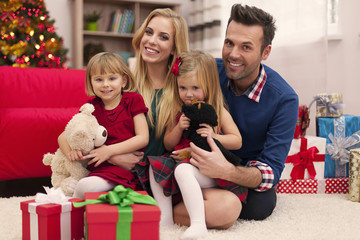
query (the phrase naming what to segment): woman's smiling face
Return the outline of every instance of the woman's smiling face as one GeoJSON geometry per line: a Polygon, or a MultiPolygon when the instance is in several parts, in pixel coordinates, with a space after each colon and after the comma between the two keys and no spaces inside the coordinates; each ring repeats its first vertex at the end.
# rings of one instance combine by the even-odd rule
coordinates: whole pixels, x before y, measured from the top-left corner
{"type": "Polygon", "coordinates": [[[156,16],[152,18],[146,28],[140,44],[140,49],[142,57],[146,63],[164,63],[168,64],[168,60],[170,55],[174,53],[174,28],[170,18],[165,17],[161,16],[156,16]]]}

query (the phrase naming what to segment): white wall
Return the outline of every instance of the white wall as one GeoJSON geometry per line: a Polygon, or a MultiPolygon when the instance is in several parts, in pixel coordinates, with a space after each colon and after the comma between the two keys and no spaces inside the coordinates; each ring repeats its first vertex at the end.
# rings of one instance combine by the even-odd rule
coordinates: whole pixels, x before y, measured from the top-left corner
{"type": "MultiPolygon", "coordinates": [[[[315,94],[322,92],[339,92],[343,93],[345,106],[344,113],[360,115],[360,110],[358,98],[360,90],[360,76],[357,72],[360,66],[360,14],[357,13],[360,8],[360,1],[356,0],[340,0],[339,11],[339,19],[341,39],[335,40],[322,39],[309,43],[305,43],[292,47],[274,47],[269,59],[265,63],[277,70],[293,87],[299,96],[301,104],[309,104],[315,94]]],[[[50,17],[56,20],[55,25],[58,34],[64,38],[65,47],[70,49],[68,56],[71,59],[72,48],[81,46],[71,46],[72,39],[71,30],[71,0],[45,0],[50,13],[50,17]]],[[[184,0],[179,12],[187,19],[189,11],[190,0],[184,0]]],[[[311,108],[311,122],[308,134],[315,135],[315,107],[311,108]]],[[[224,18],[226,22],[230,12],[230,6],[226,0],[228,6],[223,9],[224,18]]],[[[275,36],[274,45],[275,45],[277,37],[283,35],[280,28],[275,36]]],[[[244,0],[239,2],[259,2],[259,0],[244,0]]],[[[273,17],[278,18],[275,11],[273,17]]],[[[67,66],[71,68],[71,60],[67,66]]],[[[181,0],[172,0],[178,2],[181,0]]],[[[283,8],[287,6],[278,6],[283,8]]],[[[289,36],[289,41],[291,40],[291,36],[289,36]]],[[[304,32],[303,36],[307,36],[304,32]]]]}

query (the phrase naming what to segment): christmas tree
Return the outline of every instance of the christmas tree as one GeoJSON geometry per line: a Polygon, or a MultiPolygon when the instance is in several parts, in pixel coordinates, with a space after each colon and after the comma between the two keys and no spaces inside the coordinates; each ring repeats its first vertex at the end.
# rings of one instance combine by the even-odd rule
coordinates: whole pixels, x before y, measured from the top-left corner
{"type": "Polygon", "coordinates": [[[55,21],[50,19],[49,13],[46,8],[44,0],[0,0],[0,65],[5,65],[27,67],[38,67],[61,68],[66,68],[65,64],[67,59],[66,57],[67,49],[63,48],[63,39],[56,34],[54,26],[55,21]]]}

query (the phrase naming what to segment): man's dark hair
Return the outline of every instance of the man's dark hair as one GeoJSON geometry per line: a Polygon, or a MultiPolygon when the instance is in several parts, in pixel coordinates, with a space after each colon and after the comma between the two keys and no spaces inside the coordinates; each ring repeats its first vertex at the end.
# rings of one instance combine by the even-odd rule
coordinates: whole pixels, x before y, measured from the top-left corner
{"type": "Polygon", "coordinates": [[[256,7],[252,6],[238,4],[234,4],[232,7],[230,17],[227,26],[229,25],[231,21],[235,21],[235,22],[250,26],[253,25],[258,25],[262,26],[263,30],[263,40],[261,52],[265,49],[266,46],[271,45],[274,37],[276,28],[275,25],[275,21],[273,17],[268,13],[256,7]]]}

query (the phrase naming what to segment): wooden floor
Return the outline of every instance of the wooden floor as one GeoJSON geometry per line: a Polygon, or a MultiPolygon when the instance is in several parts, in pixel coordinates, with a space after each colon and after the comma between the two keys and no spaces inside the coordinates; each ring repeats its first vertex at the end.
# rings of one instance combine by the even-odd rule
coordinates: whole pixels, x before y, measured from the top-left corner
{"type": "Polygon", "coordinates": [[[0,197],[24,196],[32,196],[36,194],[38,192],[45,192],[43,186],[47,186],[51,187],[51,178],[49,177],[43,177],[41,178],[16,179],[12,180],[0,181],[0,197]]]}

